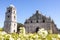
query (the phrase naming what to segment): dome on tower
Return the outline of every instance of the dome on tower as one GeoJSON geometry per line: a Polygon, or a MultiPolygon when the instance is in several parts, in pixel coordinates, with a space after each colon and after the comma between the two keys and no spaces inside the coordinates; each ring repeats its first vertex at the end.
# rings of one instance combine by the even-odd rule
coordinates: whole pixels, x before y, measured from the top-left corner
{"type": "Polygon", "coordinates": [[[16,7],[12,4],[8,7],[12,7],[14,8],[16,7]]]}

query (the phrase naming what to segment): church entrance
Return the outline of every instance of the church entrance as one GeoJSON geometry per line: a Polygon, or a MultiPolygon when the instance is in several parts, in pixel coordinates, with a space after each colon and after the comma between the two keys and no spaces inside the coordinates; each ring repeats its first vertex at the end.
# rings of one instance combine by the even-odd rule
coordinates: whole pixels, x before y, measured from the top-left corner
{"type": "Polygon", "coordinates": [[[39,30],[39,27],[36,28],[36,34],[39,30]]]}

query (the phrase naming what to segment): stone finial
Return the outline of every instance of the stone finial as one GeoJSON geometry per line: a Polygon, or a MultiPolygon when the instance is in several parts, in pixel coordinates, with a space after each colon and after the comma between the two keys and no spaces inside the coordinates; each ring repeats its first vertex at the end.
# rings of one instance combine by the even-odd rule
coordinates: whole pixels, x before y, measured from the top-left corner
{"type": "Polygon", "coordinates": [[[39,13],[38,9],[37,11],[36,9],[36,13],[39,13]]]}

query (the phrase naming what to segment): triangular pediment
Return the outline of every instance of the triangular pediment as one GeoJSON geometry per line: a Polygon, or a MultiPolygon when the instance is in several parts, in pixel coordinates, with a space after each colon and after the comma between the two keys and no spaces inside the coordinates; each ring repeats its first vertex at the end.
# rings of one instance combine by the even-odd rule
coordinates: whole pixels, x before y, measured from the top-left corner
{"type": "Polygon", "coordinates": [[[46,16],[45,16],[40,13],[39,13],[38,9],[35,14],[34,14],[28,19],[31,20],[35,20],[42,19],[46,19],[46,16]]]}

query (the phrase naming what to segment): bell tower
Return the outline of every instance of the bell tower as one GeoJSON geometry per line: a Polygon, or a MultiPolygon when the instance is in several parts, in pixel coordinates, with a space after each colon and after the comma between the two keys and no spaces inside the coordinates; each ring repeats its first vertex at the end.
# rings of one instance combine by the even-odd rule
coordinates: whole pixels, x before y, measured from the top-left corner
{"type": "Polygon", "coordinates": [[[4,27],[4,31],[8,33],[12,33],[17,32],[17,28],[16,15],[16,11],[15,6],[11,5],[8,7],[7,8],[7,12],[6,10],[5,16],[4,27]]]}

